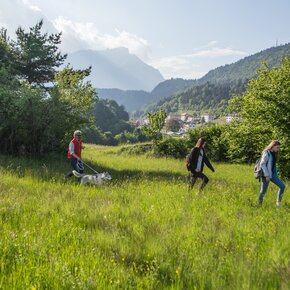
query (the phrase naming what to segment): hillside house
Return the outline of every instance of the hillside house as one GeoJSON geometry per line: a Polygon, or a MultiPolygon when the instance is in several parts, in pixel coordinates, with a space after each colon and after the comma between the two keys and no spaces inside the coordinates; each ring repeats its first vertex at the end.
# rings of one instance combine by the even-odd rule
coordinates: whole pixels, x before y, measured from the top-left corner
{"type": "Polygon", "coordinates": [[[202,117],[204,119],[205,123],[208,123],[214,119],[214,116],[210,114],[206,113],[207,114],[203,114],[202,117]]]}

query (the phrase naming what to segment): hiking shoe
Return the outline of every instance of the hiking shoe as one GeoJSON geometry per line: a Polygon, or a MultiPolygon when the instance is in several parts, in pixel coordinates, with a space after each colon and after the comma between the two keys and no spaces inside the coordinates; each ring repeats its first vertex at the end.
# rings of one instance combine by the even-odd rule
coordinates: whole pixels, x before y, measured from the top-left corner
{"type": "Polygon", "coordinates": [[[277,201],[276,204],[276,206],[281,207],[282,207],[282,202],[281,201],[277,201]]]}

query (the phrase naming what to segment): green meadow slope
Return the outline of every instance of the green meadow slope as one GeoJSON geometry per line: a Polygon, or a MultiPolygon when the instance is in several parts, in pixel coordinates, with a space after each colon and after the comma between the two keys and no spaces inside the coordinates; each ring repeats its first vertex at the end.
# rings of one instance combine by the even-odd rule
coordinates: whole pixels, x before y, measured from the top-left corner
{"type": "Polygon", "coordinates": [[[143,156],[131,156],[119,154],[119,148],[101,147],[87,145],[84,154],[84,160],[99,171],[109,171],[114,179],[103,187],[89,186],[80,186],[74,178],[63,180],[63,174],[70,169],[66,158],[55,157],[33,160],[0,156],[0,289],[290,289],[290,241],[289,182],[284,197],[284,206],[280,208],[275,207],[276,189],[272,184],[267,193],[263,207],[259,208],[256,204],[260,183],[253,179],[252,166],[215,164],[216,174],[205,170],[211,180],[202,195],[196,196],[197,187],[188,192],[185,180],[185,160],[151,158],[143,156]]]}

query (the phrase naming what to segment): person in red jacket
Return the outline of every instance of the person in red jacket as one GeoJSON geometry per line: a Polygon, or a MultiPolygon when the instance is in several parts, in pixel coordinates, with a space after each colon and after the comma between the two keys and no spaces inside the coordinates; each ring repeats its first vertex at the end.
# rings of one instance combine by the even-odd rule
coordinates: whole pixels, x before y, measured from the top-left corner
{"type": "MultiPolygon", "coordinates": [[[[83,173],[83,166],[81,156],[81,152],[84,147],[83,147],[82,143],[81,132],[80,130],[76,130],[74,133],[74,138],[70,141],[68,149],[68,157],[70,160],[71,165],[73,169],[80,173],[83,173]]],[[[72,171],[65,176],[68,177],[73,176],[73,175],[72,171]]]]}

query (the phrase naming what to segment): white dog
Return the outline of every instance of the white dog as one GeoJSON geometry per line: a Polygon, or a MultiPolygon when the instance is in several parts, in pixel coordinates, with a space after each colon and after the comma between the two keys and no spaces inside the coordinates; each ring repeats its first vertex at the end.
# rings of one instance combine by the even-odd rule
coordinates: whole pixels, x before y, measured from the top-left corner
{"type": "Polygon", "coordinates": [[[75,176],[82,179],[81,180],[80,182],[82,185],[87,183],[101,185],[103,184],[105,180],[110,180],[112,179],[111,175],[107,172],[105,172],[97,174],[92,175],[86,174],[81,174],[74,170],[72,171],[74,175],[75,176]]]}

